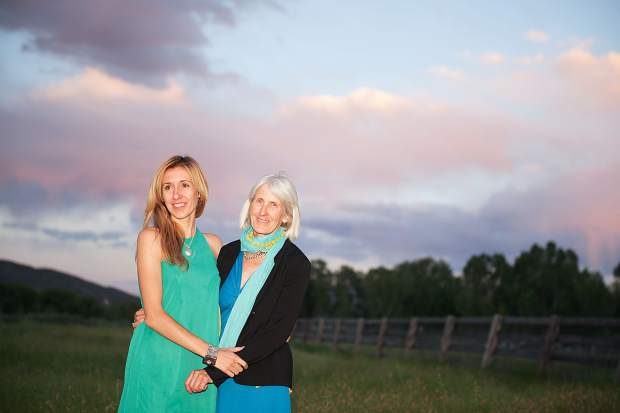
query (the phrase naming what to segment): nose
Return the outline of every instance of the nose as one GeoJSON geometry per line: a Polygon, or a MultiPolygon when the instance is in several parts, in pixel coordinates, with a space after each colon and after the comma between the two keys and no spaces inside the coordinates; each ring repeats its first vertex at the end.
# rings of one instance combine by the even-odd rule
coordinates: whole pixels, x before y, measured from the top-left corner
{"type": "Polygon", "coordinates": [[[180,197],[179,191],[178,191],[177,187],[174,187],[173,192],[173,199],[176,199],[180,197]]]}
{"type": "Polygon", "coordinates": [[[262,215],[266,215],[267,211],[267,205],[266,203],[264,204],[260,207],[259,213],[262,217],[262,215]]]}

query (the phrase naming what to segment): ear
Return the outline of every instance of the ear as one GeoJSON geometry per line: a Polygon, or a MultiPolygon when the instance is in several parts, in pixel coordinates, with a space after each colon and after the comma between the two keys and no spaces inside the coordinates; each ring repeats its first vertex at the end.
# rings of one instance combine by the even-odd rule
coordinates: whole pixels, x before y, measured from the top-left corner
{"type": "Polygon", "coordinates": [[[283,218],[281,226],[288,226],[292,220],[292,219],[288,214],[283,218]]]}

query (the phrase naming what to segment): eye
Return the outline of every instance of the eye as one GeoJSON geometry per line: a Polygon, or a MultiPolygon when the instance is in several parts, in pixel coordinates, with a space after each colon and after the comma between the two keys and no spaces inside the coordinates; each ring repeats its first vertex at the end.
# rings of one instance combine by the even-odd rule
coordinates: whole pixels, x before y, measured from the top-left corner
{"type": "Polygon", "coordinates": [[[271,204],[270,205],[273,207],[277,207],[279,205],[275,202],[273,201],[269,203],[271,204]]]}
{"type": "Polygon", "coordinates": [[[189,188],[191,186],[188,182],[184,182],[183,185],[184,188],[189,188]]]}
{"type": "Polygon", "coordinates": [[[171,186],[170,184],[166,184],[163,186],[163,190],[166,191],[170,190],[171,186]]]}

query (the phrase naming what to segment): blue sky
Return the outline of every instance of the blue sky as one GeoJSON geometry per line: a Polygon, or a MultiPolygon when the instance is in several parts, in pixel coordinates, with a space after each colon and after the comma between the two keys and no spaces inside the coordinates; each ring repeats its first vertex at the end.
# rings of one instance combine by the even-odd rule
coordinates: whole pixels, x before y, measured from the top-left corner
{"type": "Polygon", "coordinates": [[[446,260],[458,274],[469,255],[499,251],[511,258],[536,243],[552,240],[577,251],[583,265],[607,275],[620,260],[620,199],[617,131],[620,127],[620,8],[613,2],[418,2],[234,1],[210,2],[61,0],[55,3],[6,2],[0,5],[0,158],[0,257],[67,271],[106,284],[137,292],[133,255],[148,183],[159,163],[172,154],[187,153],[198,159],[207,173],[212,194],[201,227],[229,241],[237,237],[236,218],[249,186],[261,175],[284,169],[296,183],[302,200],[302,233],[299,243],[311,258],[324,258],[334,267],[345,263],[361,270],[429,255],[446,260]]]}

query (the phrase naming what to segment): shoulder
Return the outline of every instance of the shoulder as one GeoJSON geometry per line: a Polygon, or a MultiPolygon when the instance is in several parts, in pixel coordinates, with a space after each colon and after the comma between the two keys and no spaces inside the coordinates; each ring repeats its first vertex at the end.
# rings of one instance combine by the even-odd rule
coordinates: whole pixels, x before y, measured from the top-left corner
{"type": "Polygon", "coordinates": [[[223,244],[221,240],[217,235],[210,233],[203,233],[203,234],[214,254],[217,257],[219,254],[223,244]]]}
{"type": "Polygon", "coordinates": [[[159,230],[153,227],[149,227],[141,230],[138,235],[137,242],[137,247],[138,253],[155,254],[160,255],[162,249],[161,247],[159,230]]]}
{"type": "Polygon", "coordinates": [[[307,256],[302,252],[300,248],[288,239],[283,248],[286,248],[286,255],[285,259],[288,261],[289,265],[293,265],[295,269],[300,271],[309,276],[311,268],[311,263],[307,256]]]}
{"type": "Polygon", "coordinates": [[[226,263],[233,263],[239,253],[240,249],[240,241],[236,240],[225,245],[221,247],[219,255],[217,258],[218,266],[222,265],[226,265],[226,263]]]}
{"type": "Polygon", "coordinates": [[[235,240],[223,246],[222,247],[221,252],[227,254],[231,254],[231,253],[236,255],[239,252],[240,248],[240,240],[235,240]]]}
{"type": "Polygon", "coordinates": [[[154,227],[148,227],[144,228],[139,232],[137,242],[143,245],[156,243],[159,245],[159,238],[159,230],[154,227]]]}

